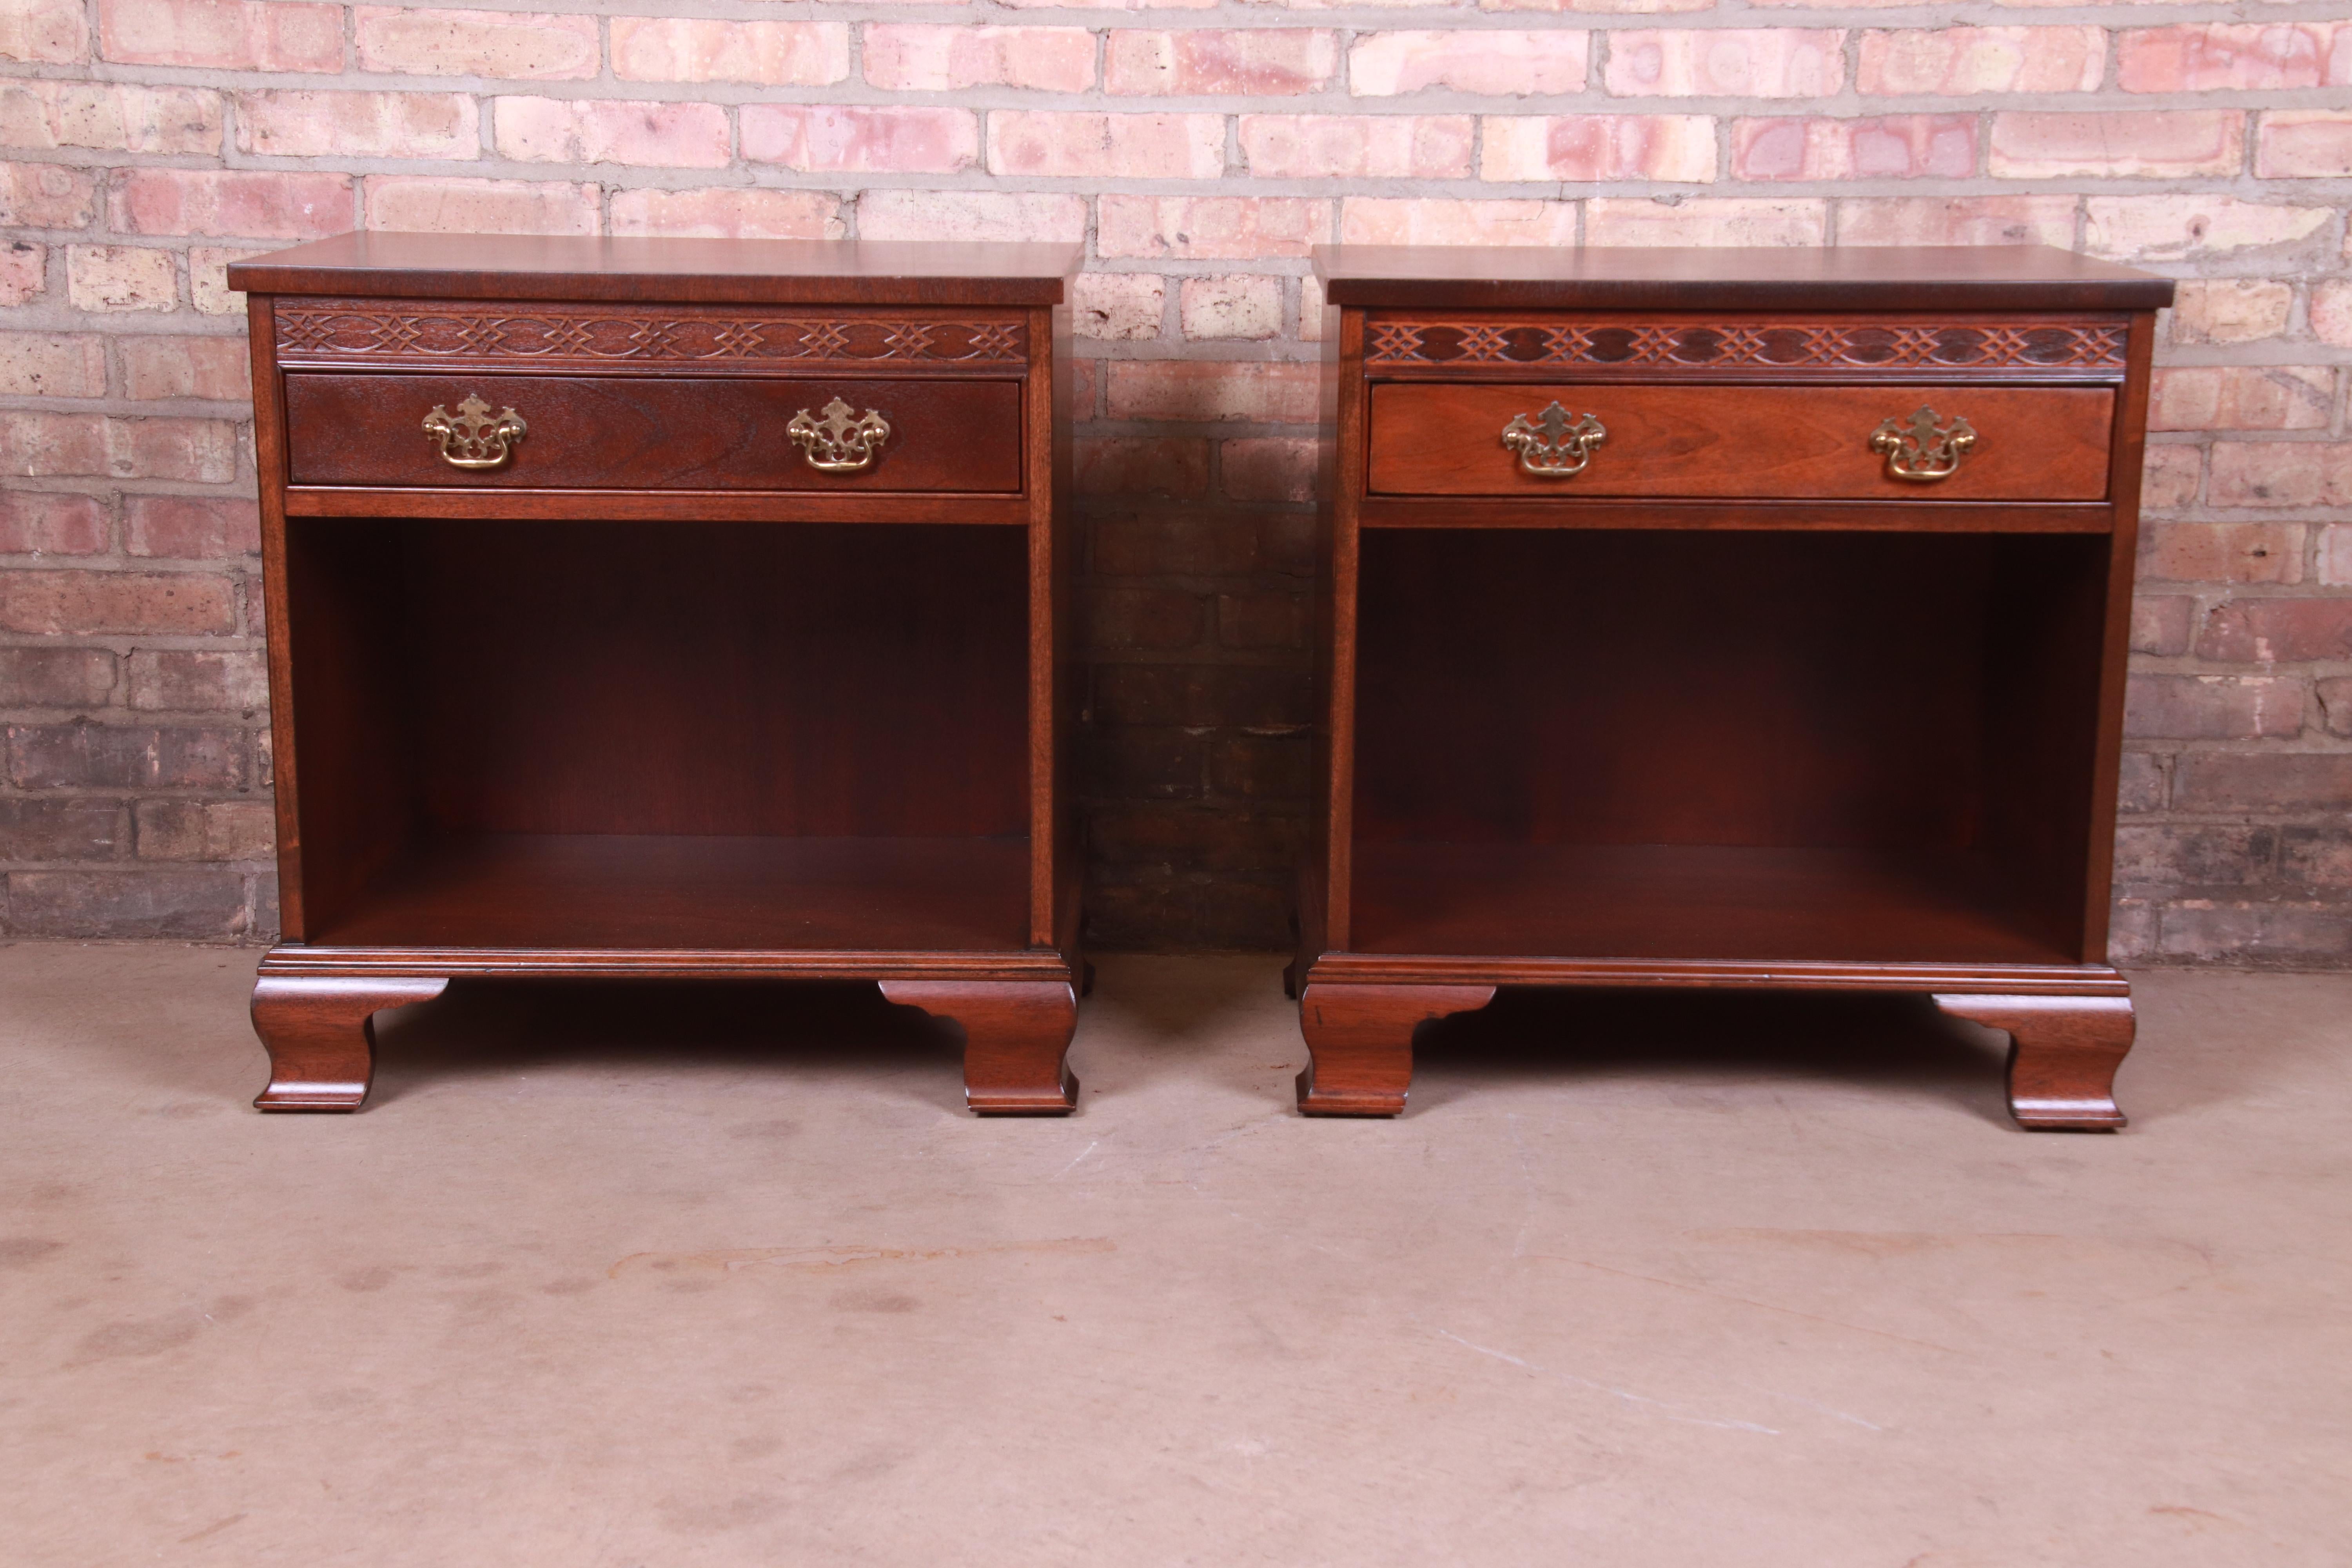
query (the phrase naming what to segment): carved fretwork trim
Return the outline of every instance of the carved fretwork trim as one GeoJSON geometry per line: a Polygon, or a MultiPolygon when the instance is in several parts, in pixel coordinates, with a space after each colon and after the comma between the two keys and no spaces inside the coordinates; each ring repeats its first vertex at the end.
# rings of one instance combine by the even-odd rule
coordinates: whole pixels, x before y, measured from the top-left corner
{"type": "Polygon", "coordinates": [[[1972,322],[1882,324],[1797,320],[1643,321],[1533,321],[1425,319],[1376,319],[1368,323],[1365,363],[1377,369],[1411,366],[1642,367],[1645,369],[1815,371],[1955,369],[2035,371],[2124,369],[2128,327],[2123,321],[1972,322]]]}
{"type": "Polygon", "coordinates": [[[284,358],[423,361],[436,363],[730,363],[751,365],[813,362],[877,363],[908,365],[1023,364],[1028,354],[1026,325],[1019,320],[910,319],[881,315],[792,315],[712,311],[638,311],[503,304],[386,308],[373,301],[328,301],[302,304],[281,300],[275,312],[278,352],[284,358]]]}

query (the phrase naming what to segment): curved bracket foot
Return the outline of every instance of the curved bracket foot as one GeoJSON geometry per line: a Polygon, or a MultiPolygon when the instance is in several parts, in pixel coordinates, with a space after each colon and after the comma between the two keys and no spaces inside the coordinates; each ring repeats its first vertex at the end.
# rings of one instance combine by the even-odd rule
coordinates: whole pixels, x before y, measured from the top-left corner
{"type": "Polygon", "coordinates": [[[271,1057],[270,1082],[253,1103],[266,1111],[303,1110],[352,1111],[364,1101],[372,1081],[374,1047],[373,1013],[435,999],[446,990],[447,979],[258,975],[250,1005],[254,1028],[271,1057]]]}
{"type": "Polygon", "coordinates": [[[2008,1068],[2008,1094],[2011,1114],[2023,1129],[2034,1131],[2116,1131],[2127,1123],[2113,1095],[2113,1079],[2134,1041],[2134,1012],[2129,997],[1936,994],[1932,999],[1942,1013],[2010,1033],[2012,1042],[2008,1068]]]}
{"type": "Polygon", "coordinates": [[[887,1000],[959,1021],[966,1034],[964,1074],[968,1106],[981,1114],[1066,1114],[1076,1108],[1079,1085],[1066,1065],[1066,1051],[1075,1031],[1076,997],[1070,983],[938,980],[885,980],[878,983],[887,1000]]]}
{"type": "Polygon", "coordinates": [[[1395,1116],[1404,1110],[1412,1070],[1412,1036],[1419,1023],[1486,1006],[1496,994],[1494,985],[1417,985],[1310,984],[1300,998],[1301,1026],[1310,1051],[1310,1061],[1297,1079],[1299,1110],[1309,1115],[1395,1116]]]}

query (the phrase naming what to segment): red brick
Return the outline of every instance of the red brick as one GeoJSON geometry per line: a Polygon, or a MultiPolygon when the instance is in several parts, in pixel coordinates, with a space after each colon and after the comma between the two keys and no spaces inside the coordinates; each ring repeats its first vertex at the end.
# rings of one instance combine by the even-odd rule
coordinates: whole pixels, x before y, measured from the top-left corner
{"type": "Polygon", "coordinates": [[[1231,196],[1189,197],[1106,195],[1100,197],[1097,253],[1105,258],[1244,259],[1304,257],[1328,238],[1328,203],[1294,198],[1231,196]]]}
{"type": "Polygon", "coordinates": [[[1310,364],[1192,360],[1189,361],[1121,361],[1111,363],[1108,411],[1114,419],[1161,419],[1201,422],[1237,420],[1313,424],[1319,410],[1319,369],[1310,364]]]}
{"type": "Polygon", "coordinates": [[[76,310],[95,312],[175,310],[178,304],[177,270],[170,251],[150,247],[73,246],[68,249],[68,300],[76,310]]]}
{"type": "Polygon", "coordinates": [[[278,0],[100,0],[100,56],[106,60],[125,64],[224,69],[332,73],[343,69],[342,13],[341,5],[278,0]]]}
{"type": "Polygon", "coordinates": [[[1486,117],[1479,174],[1485,180],[1594,183],[1621,178],[1706,184],[1717,176],[1715,121],[1706,115],[1580,115],[1486,117]]]}
{"type": "Polygon", "coordinates": [[[254,713],[267,707],[268,690],[265,661],[259,653],[173,650],[136,650],[128,660],[126,681],[129,706],[135,710],[226,710],[254,713]]]}
{"type": "Polygon", "coordinates": [[[2203,739],[2293,738],[2301,731],[2306,688],[2300,679],[2187,675],[2142,674],[2129,678],[2124,732],[2133,738],[2203,739]]]}
{"type": "Polygon", "coordinates": [[[2166,581],[2293,584],[2302,580],[2305,530],[2300,523],[2179,523],[2160,524],[2144,531],[2139,569],[2143,578],[2166,581]]]}
{"type": "Polygon", "coordinates": [[[259,552],[260,542],[257,502],[241,499],[176,496],[131,496],[125,498],[125,550],[132,556],[198,560],[259,552]]]}
{"type": "Polygon", "coordinates": [[[2122,755],[2119,772],[2118,801],[2120,809],[2127,813],[2148,812],[2162,809],[2167,791],[2166,779],[2158,760],[2143,752],[2126,752],[2122,755]]]}
{"type": "Polygon", "coordinates": [[[221,150],[223,110],[219,94],[200,89],[28,79],[0,82],[0,141],[10,146],[42,150],[90,149],[165,154],[217,155],[221,150]]]}
{"type": "Polygon", "coordinates": [[[2183,900],[2168,906],[2162,914],[2162,957],[2198,963],[2268,963],[2295,967],[2336,966],[2352,960],[2352,920],[2338,907],[2282,902],[2218,902],[2210,900],[2183,900]]]}
{"type": "Polygon", "coordinates": [[[1977,121],[1971,114],[1944,114],[1847,120],[1821,118],[1740,119],[1732,123],[1732,153],[1734,176],[1750,181],[1942,177],[1965,178],[1974,174],[1977,121]]]}
{"type": "Polygon", "coordinates": [[[89,40],[82,0],[16,0],[0,17],[0,58],[38,64],[77,64],[89,58],[89,40]]]}
{"type": "Polygon", "coordinates": [[[1845,198],[1838,203],[1838,234],[1842,245],[2011,245],[2039,243],[2071,247],[2074,244],[2076,200],[2073,195],[2018,195],[1845,198]]]}
{"type": "Polygon", "coordinates": [[[777,163],[803,172],[956,173],[977,165],[981,153],[979,122],[973,112],[956,108],[746,105],[740,112],[745,159],[777,163]]]}
{"type": "Polygon", "coordinates": [[[353,223],[351,180],[342,174],[185,169],[148,167],[119,171],[111,182],[108,200],[110,222],[127,233],[306,239],[349,230],[353,223]]]}
{"type": "Polygon", "coordinates": [[[2216,507],[2269,507],[2352,506],[2352,444],[2262,442],[2220,442],[2212,449],[2208,502],[2216,507]]]}
{"type": "Polygon", "coordinates": [[[2261,116],[2254,170],[2257,178],[2307,178],[2337,179],[2352,177],[2352,113],[2309,110],[2269,110],[2261,116]]]}
{"type": "Polygon", "coordinates": [[[593,235],[598,231],[598,187],[589,184],[402,175],[369,175],[362,181],[367,228],[432,232],[593,235]]]}
{"type": "Polygon", "coordinates": [[[2331,209],[2321,205],[2294,205],[2241,200],[2232,196],[2201,194],[2085,197],[2085,247],[2095,255],[2126,260],[2158,260],[2222,256],[2244,250],[2287,245],[2317,234],[2334,218],[2331,209]]]}
{"type": "Polygon", "coordinates": [[[38,297],[46,288],[47,247],[26,240],[0,241],[0,309],[22,306],[38,297]]]}
{"type": "Polygon", "coordinates": [[[1994,27],[1864,32],[1860,38],[1855,87],[1864,96],[1966,96],[1991,92],[2064,93],[2095,91],[2104,77],[2106,36],[2098,26],[1994,27]]]}
{"type": "Polygon", "coordinates": [[[136,856],[141,859],[248,861],[268,859],[274,847],[274,815],[268,804],[257,802],[206,802],[173,799],[139,802],[134,811],[136,856]]]}
{"type": "MultiPolygon", "coordinates": [[[[2185,279],[2178,288],[2171,317],[2171,341],[2183,344],[2233,343],[2280,336],[2286,329],[2294,300],[2294,289],[2284,282],[2255,279],[2185,279]]],[[[2315,330],[2320,309],[2315,299],[2313,312],[2315,330]]]]}
{"type": "Polygon", "coordinates": [[[246,929],[244,877],[231,869],[190,869],[130,871],[16,871],[7,878],[9,924],[16,931],[60,937],[205,939],[236,936],[246,929]]]}
{"type": "Polygon", "coordinates": [[[644,189],[615,192],[611,202],[611,223],[613,234],[740,238],[838,239],[846,236],[839,198],[829,193],[724,186],[686,191],[644,189]]]}
{"type": "Polygon", "coordinates": [[[1566,94],[1586,88],[1591,35],[1574,30],[1513,31],[1449,29],[1428,31],[1386,31],[1358,34],[1349,49],[1349,89],[1358,98],[1408,94],[1432,89],[1477,95],[1566,94]]]}
{"type": "Polygon", "coordinates": [[[1095,437],[1075,443],[1075,480],[1079,495],[1159,495],[1192,500],[1207,493],[1209,461],[1208,441],[1199,438],[1123,437],[1095,437]]]}
{"type": "Polygon", "coordinates": [[[2330,586],[2352,586],[2352,524],[2330,524],[2322,530],[2318,555],[2318,581],[2330,586]]]}
{"type": "Polygon", "coordinates": [[[530,79],[584,79],[598,73],[598,32],[594,17],[473,10],[418,10],[404,6],[360,6],[354,12],[360,66],[365,71],[530,79]]]}
{"type": "Polygon", "coordinates": [[[24,477],[67,476],[172,479],[223,484],[239,476],[240,459],[236,426],[226,421],[179,418],[114,418],[98,415],[26,411],[0,423],[0,465],[24,477]]]}
{"type": "Polygon", "coordinates": [[[115,685],[115,655],[104,649],[58,647],[0,648],[0,708],[90,708],[106,706],[115,685]]]}
{"type": "Polygon", "coordinates": [[[1816,199],[1696,199],[1673,205],[1642,198],[1606,198],[1587,205],[1586,243],[1595,245],[1817,246],[1826,242],[1828,204],[1816,199]]]}
{"type": "Polygon", "coordinates": [[[0,163],[0,226],[27,228],[86,228],[95,221],[97,212],[96,178],[90,171],[46,163],[0,163]]]}
{"type": "Polygon", "coordinates": [[[2278,829],[2261,826],[2167,824],[2157,826],[2126,827],[2117,833],[2115,876],[2124,883],[2227,887],[2241,887],[2274,880],[2279,837],[2278,829]]]}
{"type": "Polygon", "coordinates": [[[2335,373],[2329,366],[2175,366],[2155,372],[2148,427],[2159,431],[2275,429],[2319,429],[2328,426],[2333,414],[2335,373]]]}
{"type": "Polygon", "coordinates": [[[1204,631],[1206,603],[1199,595],[1161,588],[1096,588],[1083,597],[1087,645],[1102,648],[1181,649],[1198,646],[1204,631]]]}
{"type": "Polygon", "coordinates": [[[2199,657],[2212,661],[2268,664],[2352,658],[2352,598],[2238,598],[2215,606],[2208,615],[2196,647],[2199,657]]]}
{"type": "Polygon", "coordinates": [[[1307,595],[1297,593],[1221,595],[1218,599],[1218,641],[1224,647],[1236,649],[1305,648],[1312,627],[1312,605],[1307,595]]]}
{"type": "Polygon", "coordinates": [[[2242,165],[2245,125],[2242,110],[2203,110],[2073,112],[2011,111],[1994,115],[1989,146],[1988,173],[2000,177],[2034,178],[2077,176],[2179,177],[2236,174],[2242,165]]]}
{"type": "Polygon", "coordinates": [[[858,199],[859,237],[869,239],[917,239],[961,242],[1007,241],[1066,243],[1083,239],[1087,226],[1087,204],[1084,196],[1064,194],[971,191],[940,192],[881,189],[866,191],[858,199]]]}
{"type": "MultiPolygon", "coordinates": [[[[1293,863],[1304,847],[1307,824],[1299,814],[1212,808],[1170,802],[1145,803],[1099,809],[1089,816],[1089,856],[1098,863],[1127,865],[1151,863],[1177,869],[1248,873],[1293,863]]],[[[1227,671],[1212,667],[1191,672],[1214,676],[1227,671]]]]}
{"type": "Polygon", "coordinates": [[[60,799],[13,800],[0,797],[0,861],[15,863],[112,859],[128,838],[126,816],[121,805],[112,801],[60,799]]]}
{"type": "Polygon", "coordinates": [[[2195,446],[2173,444],[2153,444],[2147,447],[2140,503],[2146,511],[2158,513],[2182,510],[2195,502],[2202,477],[2202,450],[2195,446]]]}
{"type": "Polygon", "coordinates": [[[1234,510],[1160,511],[1097,520],[1095,528],[1093,567],[1097,574],[1117,576],[1234,576],[1269,573],[1305,577],[1313,571],[1313,518],[1293,513],[1254,513],[1234,510]]]}
{"type": "Polygon", "coordinates": [[[2131,651],[2160,657],[2174,657],[2187,653],[2192,639],[2198,602],[2185,595],[2137,596],[2133,605],[2130,640],[2131,651]]]}
{"type": "Polygon", "coordinates": [[[1221,443],[1222,489],[1231,499],[1246,501],[1306,502],[1314,500],[1318,458],[1318,446],[1314,441],[1288,438],[1238,438],[1221,443]]]}
{"type": "MultiPolygon", "coordinates": [[[[776,86],[829,86],[848,79],[850,60],[850,28],[843,23],[769,21],[739,22],[666,17],[614,17],[610,24],[613,72],[622,80],[675,82],[745,82],[776,86]]],[[[871,58],[874,33],[884,29],[868,28],[867,51],[871,58]]]]}
{"type": "Polygon", "coordinates": [[[478,116],[475,98],[460,93],[274,90],[238,94],[237,145],[242,152],[273,156],[473,159],[480,155],[478,116]]]}
{"type": "Polygon", "coordinates": [[[1197,340],[1269,340],[1279,336],[1282,329],[1282,282],[1278,278],[1250,275],[1190,278],[1182,280],[1180,305],[1180,326],[1184,338],[1197,340]]]}
{"type": "Polygon", "coordinates": [[[2252,812],[2342,811],[2352,808],[2352,753],[2193,752],[2181,756],[2177,763],[2172,805],[2180,811],[2252,812]]]}
{"type": "Polygon", "coordinates": [[[1075,331],[1079,336],[1108,341],[1153,339],[1160,335],[1165,313],[1166,281],[1156,274],[1082,271],[1074,281],[1071,300],[1075,331]]]}
{"type": "Polygon", "coordinates": [[[1261,97],[1315,92],[1330,84],[1336,75],[1339,57],[1337,36],[1330,31],[1276,28],[1223,29],[1189,28],[1178,31],[1113,30],[1108,36],[1104,77],[1106,90],[1113,94],[1173,96],[1244,95],[1261,97]]]}
{"type": "Polygon", "coordinates": [[[1224,172],[1225,121],[1222,115],[1192,113],[1097,113],[999,110],[989,112],[987,132],[989,173],[1000,175],[1202,179],[1217,177],[1224,172]]]}
{"type": "Polygon", "coordinates": [[[1086,28],[945,25],[873,25],[863,28],[864,77],[869,85],[890,91],[957,91],[974,87],[1003,86],[1043,91],[1080,92],[1094,87],[1096,76],[1096,36],[1086,28]]]}
{"type": "Polygon", "coordinates": [[[1306,669],[1257,665],[1129,664],[1108,663],[1097,667],[1095,712],[1097,723],[1125,726],[1174,725],[1191,727],[1287,727],[1311,722],[1315,709],[1312,677],[1306,669]]]}
{"type": "Polygon", "coordinates": [[[206,574],[157,574],[50,570],[0,570],[0,630],[39,636],[82,636],[112,633],[184,635],[223,634],[236,630],[234,593],[226,578],[206,574]]]}
{"type": "Polygon", "coordinates": [[[1195,731],[1156,728],[1129,728],[1097,735],[1081,757],[1092,794],[1131,798],[1197,798],[1206,794],[1206,742],[1195,731]]]}
{"type": "Polygon", "coordinates": [[[177,335],[156,337],[127,336],[116,339],[123,374],[122,395],[132,399],[190,398],[238,402],[250,397],[250,363],[247,343],[237,337],[177,335]]]}
{"type": "Polygon", "coordinates": [[[5,729],[9,782],[20,789],[115,788],[235,788],[245,783],[249,740],[243,731],[192,728],[117,727],[77,723],[61,725],[12,725],[5,729]]]}
{"type": "Polygon", "coordinates": [[[9,489],[0,491],[0,554],[55,554],[81,555],[104,553],[110,546],[110,525],[107,509],[101,501],[88,496],[9,489]]]}
{"type": "Polygon", "coordinates": [[[1843,85],[1843,32],[1833,30],[1712,28],[1700,30],[1620,30],[1612,33],[1604,80],[1612,97],[1726,97],[1779,99],[1820,99],[1836,93],[1843,85]]]}
{"type": "Polygon", "coordinates": [[[2352,677],[2334,677],[2316,681],[2315,689],[2327,732],[2333,735],[2352,737],[2352,677]]]}
{"type": "Polygon", "coordinates": [[[2214,90],[2273,90],[2344,84],[2352,79],[2352,56],[2340,24],[2268,23],[2252,25],[2203,24],[2125,29],[2117,37],[2118,85],[2125,91],[2153,93],[2214,90]]]}
{"type": "Polygon", "coordinates": [[[93,335],[0,331],[0,394],[21,396],[91,397],[103,395],[106,387],[103,341],[93,335]]]}
{"type": "Polygon", "coordinates": [[[1465,115],[1401,116],[1247,115],[1240,117],[1237,137],[1251,174],[1258,178],[1436,179],[1465,178],[1472,173],[1473,118],[1465,115]]]}
{"type": "Polygon", "coordinates": [[[1210,751],[1210,788],[1213,794],[1247,800],[1304,803],[1311,789],[1312,750],[1307,735],[1275,736],[1244,733],[1222,737],[1210,751]]]}
{"type": "MultiPolygon", "coordinates": [[[[522,162],[695,168],[723,168],[730,160],[730,138],[724,107],[711,103],[561,99],[517,96],[495,100],[494,142],[500,155],[522,162]]],[[[757,110],[748,105],[742,112],[747,121],[757,110]]]]}
{"type": "Polygon", "coordinates": [[[1341,242],[1375,245],[1535,245],[1563,248],[1576,244],[1577,203],[1563,201],[1528,200],[1465,200],[1452,198],[1398,198],[1348,196],[1341,202],[1341,242]]]}
{"type": "Polygon", "coordinates": [[[2352,885],[2352,835],[2338,827],[2289,826],[2279,830],[2279,870],[2283,880],[2306,887],[2345,888],[2352,885]]]}
{"type": "Polygon", "coordinates": [[[228,264],[265,252],[257,250],[218,247],[189,247],[187,253],[190,301],[200,313],[215,315],[242,315],[245,311],[245,294],[226,288],[226,268],[228,264]]]}

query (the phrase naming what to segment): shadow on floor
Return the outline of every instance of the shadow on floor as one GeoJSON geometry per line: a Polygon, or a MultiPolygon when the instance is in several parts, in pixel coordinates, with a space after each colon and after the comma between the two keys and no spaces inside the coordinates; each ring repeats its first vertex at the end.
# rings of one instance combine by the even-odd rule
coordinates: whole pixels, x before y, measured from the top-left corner
{"type": "Polygon", "coordinates": [[[2012,1126],[2005,1100],[2006,1037],[1944,1018],[1925,996],[1800,993],[1506,988],[1488,1008],[1425,1024],[1416,1036],[1413,1110],[1425,1110],[1499,1080],[1569,1082],[1599,1077],[1783,1079],[1795,1081],[1869,1083],[1945,1099],[2001,1127],[2012,1126]]]}
{"type": "Polygon", "coordinates": [[[434,1002],[377,1016],[377,1074],[369,1103],[380,1107],[434,1081],[502,1076],[553,1066],[656,1070],[691,1068],[868,1072],[926,1106],[962,1110],[961,1030],[913,1008],[892,1005],[871,983],[457,980],[434,1002]]]}

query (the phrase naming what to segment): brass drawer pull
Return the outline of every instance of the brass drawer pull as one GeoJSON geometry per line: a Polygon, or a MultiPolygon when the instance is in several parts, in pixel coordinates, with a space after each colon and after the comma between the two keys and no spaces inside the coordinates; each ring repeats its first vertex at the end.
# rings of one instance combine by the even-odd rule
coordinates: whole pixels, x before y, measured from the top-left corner
{"type": "Polygon", "coordinates": [[[800,410],[785,427],[788,437],[803,449],[809,467],[828,473],[860,471],[870,468],[892,428],[877,411],[869,408],[862,417],[855,417],[852,407],[836,396],[825,405],[821,421],[805,409],[800,410]]]}
{"type": "Polygon", "coordinates": [[[447,464],[465,470],[486,470],[499,468],[510,458],[513,447],[528,435],[528,425],[511,406],[500,409],[494,418],[487,403],[470,393],[460,404],[455,416],[436,404],[425,417],[421,426],[447,464]]]}
{"type": "Polygon", "coordinates": [[[1591,413],[1572,417],[1556,400],[1531,421],[1526,414],[1516,415],[1505,426],[1500,437],[1504,446],[1517,454],[1520,468],[1528,474],[1541,478],[1568,478],[1580,473],[1589,466],[1593,449],[1606,440],[1606,429],[1591,413]]]}
{"type": "Polygon", "coordinates": [[[1979,437],[1964,417],[1955,416],[1948,426],[1939,426],[1933,407],[1922,406],[1911,417],[1907,430],[1893,416],[1887,417],[1872,434],[1869,444],[1873,451],[1885,454],[1887,476],[1899,480],[1924,483],[1941,481],[1957,472],[1979,437]]]}

